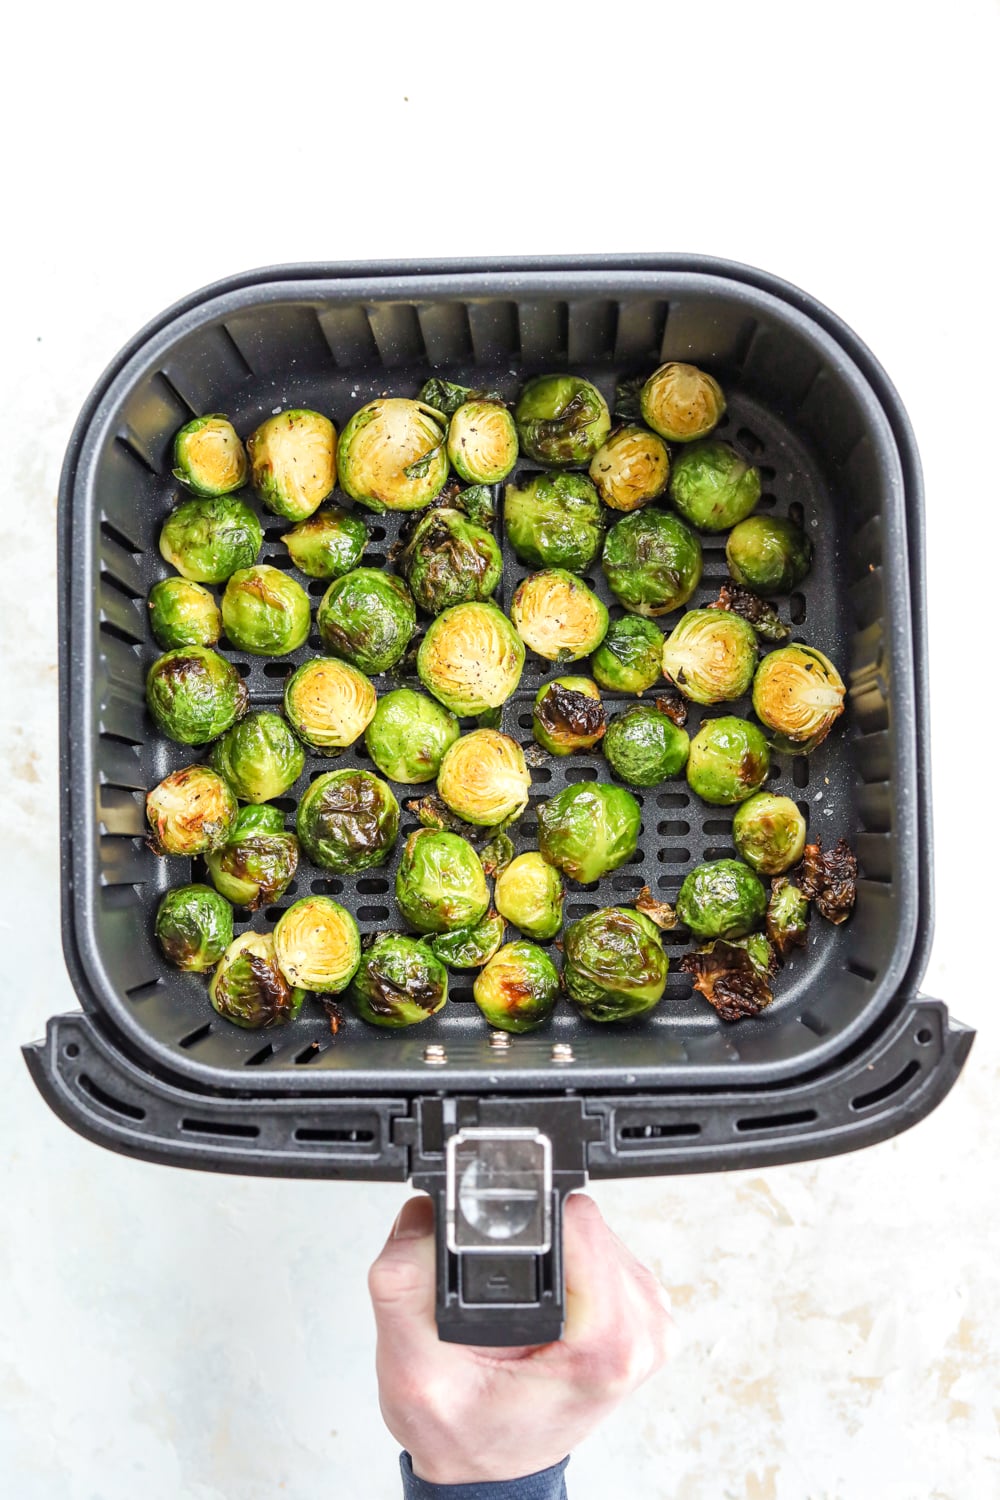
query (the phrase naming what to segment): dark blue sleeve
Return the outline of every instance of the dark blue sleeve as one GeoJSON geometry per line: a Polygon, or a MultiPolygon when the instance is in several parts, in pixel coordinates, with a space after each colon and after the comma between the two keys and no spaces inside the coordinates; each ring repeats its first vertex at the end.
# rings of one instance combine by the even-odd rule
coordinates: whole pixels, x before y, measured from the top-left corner
{"type": "Polygon", "coordinates": [[[409,1453],[403,1452],[400,1459],[404,1500],[568,1500],[564,1476],[569,1458],[545,1470],[519,1479],[451,1485],[436,1485],[423,1480],[414,1475],[409,1453]]]}

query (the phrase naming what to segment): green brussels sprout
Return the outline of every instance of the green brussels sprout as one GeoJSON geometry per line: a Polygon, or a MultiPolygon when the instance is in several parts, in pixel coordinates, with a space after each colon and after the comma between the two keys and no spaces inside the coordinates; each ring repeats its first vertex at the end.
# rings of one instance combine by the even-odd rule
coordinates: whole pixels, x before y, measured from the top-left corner
{"type": "Polygon", "coordinates": [[[184,500],[168,516],[160,532],[159,549],[162,557],[185,579],[206,584],[224,583],[236,570],[254,565],[263,541],[263,529],[253,510],[237,496],[201,497],[184,500]]]}
{"type": "Polygon", "coordinates": [[[212,497],[224,496],[238,489],[246,482],[248,471],[247,457],[241,441],[228,418],[219,413],[193,419],[179,430],[174,441],[174,477],[195,494],[212,497]]]}
{"type": "Polygon", "coordinates": [[[236,823],[239,809],[234,795],[227,782],[210,767],[198,764],[184,767],[170,774],[148,793],[146,799],[146,816],[151,831],[150,842],[156,853],[189,857],[221,847],[228,839],[236,823]]]}
{"type": "Polygon", "coordinates": [[[338,456],[338,470],[341,487],[351,498],[377,512],[419,510],[436,497],[447,480],[449,465],[445,441],[445,424],[441,413],[420,401],[398,398],[380,398],[365,405],[352,417],[342,432],[338,456]]]}
{"type": "Polygon", "coordinates": [[[438,933],[477,925],[490,907],[485,875],[478,854],[463,837],[450,832],[421,827],[411,833],[405,842],[396,875],[395,894],[401,912],[411,926],[424,933],[438,933]]]}
{"type": "Polygon", "coordinates": [[[447,455],[455,470],[467,484],[492,484],[503,480],[515,466],[518,455],[517,431],[513,418],[504,404],[478,399],[465,402],[452,415],[447,434],[447,455]]]}
{"type": "Polygon", "coordinates": [[[606,715],[596,683],[583,676],[567,676],[549,680],[540,687],[534,701],[532,716],[532,728],[535,741],[551,754],[564,756],[574,752],[592,749],[605,733],[606,715]]]}
{"type": "Polygon", "coordinates": [[[515,857],[496,878],[494,897],[498,912],[522,931],[527,937],[537,941],[547,941],[556,935],[561,926],[564,891],[558,871],[535,850],[515,857]]]}
{"type": "Polygon", "coordinates": [[[297,813],[296,829],[300,842],[311,860],[318,866],[335,874],[353,873],[384,864],[393,850],[399,826],[399,806],[388,785],[370,772],[348,768],[321,774],[309,787],[300,801],[297,813]]]}
{"type": "Polygon", "coordinates": [[[597,1022],[629,1021],[651,1010],[663,996],[669,964],[657,927],[648,917],[632,909],[611,907],[588,914],[572,924],[566,931],[564,954],[564,982],[569,995],[586,1019],[597,1022]]]}
{"type": "Polygon", "coordinates": [[[809,899],[801,888],[794,884],[786,877],[782,876],[772,881],[771,893],[766,912],[765,925],[767,936],[782,957],[786,956],[792,947],[805,946],[809,913],[809,899]]]}
{"type": "Polygon", "coordinates": [[[418,606],[432,616],[459,603],[489,599],[499,584],[502,572],[502,555],[493,535],[484,527],[473,522],[460,510],[447,507],[434,507],[420,518],[400,558],[399,565],[418,606]]]}
{"type": "Polygon", "coordinates": [[[206,862],[213,884],[220,893],[235,905],[253,910],[276,901],[285,891],[295,875],[299,860],[299,845],[296,836],[285,831],[283,815],[279,809],[268,805],[250,805],[242,809],[224,845],[206,854],[206,862]]]}
{"type": "Polygon", "coordinates": [[[188,646],[166,652],[153,662],[146,676],[146,698],[149,709],[160,730],[169,738],[181,744],[202,745],[219,737],[246,712],[249,699],[248,689],[234,666],[208,647],[188,646]]]}
{"type": "Polygon", "coordinates": [[[670,362],[661,366],[645,383],[641,391],[640,406],[642,417],[653,430],[668,441],[684,443],[707,437],[727,410],[723,390],[712,376],[692,365],[678,362],[670,362]]]}
{"type": "Polygon", "coordinates": [[[705,705],[740,698],[749,689],[757,664],[757,638],[752,625],[738,615],[718,608],[699,608],[685,613],[663,645],[662,672],[690,700],[705,705]]]}
{"type": "Polygon", "coordinates": [[[254,711],[232,726],[212,748],[210,759],[213,768],[223,776],[241,801],[259,804],[281,796],[295,783],[304,768],[305,754],[301,743],[283,719],[272,711],[254,711]]]}
{"type": "Polygon", "coordinates": [[[272,934],[247,931],[234,940],[218,963],[209,986],[210,1003],[219,1015],[242,1028],[255,1030],[284,1023],[296,1017],[305,997],[305,991],[289,985],[277,963],[272,934]]]}
{"type": "Polygon", "coordinates": [[[787,870],[801,858],[806,838],[806,822],[796,804],[788,797],[759,792],[740,805],[733,819],[733,839],[737,850],[744,861],[758,874],[777,875],[787,870]]]}
{"type": "Polygon", "coordinates": [[[682,772],[688,758],[689,738],[686,730],[675,725],[668,716],[653,704],[634,705],[613,719],[608,727],[603,746],[606,758],[614,774],[622,780],[641,787],[653,786],[682,772]]]}
{"type": "Polygon", "coordinates": [[[311,516],[332,491],[336,482],[337,435],[333,423],[324,415],[305,409],[291,409],[270,416],[250,436],[247,446],[250,457],[252,483],[269,512],[293,522],[299,522],[311,516]]]}
{"type": "Polygon", "coordinates": [[[292,561],[299,570],[310,577],[323,579],[340,577],[357,567],[367,544],[368,534],[364,520],[332,504],[316,512],[282,535],[292,561]]]}
{"type": "Polygon", "coordinates": [[[167,960],[183,971],[204,972],[215,966],[233,939],[233,912],[229,902],[208,886],[195,883],[169,890],[159,903],[155,921],[155,935],[167,960]]]}
{"type": "Polygon", "coordinates": [[[581,572],[591,564],[599,551],[604,532],[605,515],[594,487],[585,476],[561,473],[545,473],[526,477],[521,484],[510,483],[505,487],[504,518],[506,533],[519,559],[531,567],[560,567],[581,572]]]}
{"type": "Polygon", "coordinates": [[[761,515],[751,515],[736,525],[726,541],[726,556],[730,574],[738,582],[765,595],[789,592],[797,586],[810,571],[813,558],[813,544],[800,527],[786,517],[761,515]]]}
{"type": "Polygon", "coordinates": [[[480,1011],[492,1027],[516,1034],[534,1030],[548,1020],[554,1009],[559,990],[559,975],[547,953],[533,943],[521,940],[504,945],[478,974],[473,985],[474,999],[480,1011]]]}
{"type": "Polygon", "coordinates": [[[670,497],[675,507],[688,522],[702,531],[719,532],[729,529],[749,516],[760,499],[761,483],[759,471],[742,458],[731,446],[721,441],[713,440],[693,444],[676,457],[670,481],[670,497]]]}
{"type": "Polygon", "coordinates": [[[391,1028],[406,1027],[423,1021],[445,1007],[448,991],[448,977],[446,968],[425,943],[411,937],[390,933],[381,935],[362,953],[361,961],[348,993],[360,1017],[369,1024],[391,1028]]]}
{"type": "Polygon", "coordinates": [[[416,611],[410,591],[401,579],[373,568],[358,568],[333,581],[324,595],[317,610],[317,628],[326,649],[371,676],[386,671],[397,663],[402,656],[416,628],[416,611]]]}
{"type": "Polygon", "coordinates": [[[688,602],[700,582],[702,569],[702,548],[697,536],[678,518],[664,511],[647,509],[622,517],[609,531],[603,550],[602,565],[609,587],[623,606],[632,613],[645,616],[659,616],[679,608],[688,602]]]}
{"type": "Polygon", "coordinates": [[[393,781],[409,784],[419,784],[435,779],[446,750],[457,740],[460,730],[455,715],[426,695],[407,688],[392,691],[378,699],[374,716],[365,733],[365,743],[369,754],[380,772],[393,781]]]}
{"type": "Polygon", "coordinates": [[[349,664],[336,659],[319,657],[307,661],[298,667],[287,682],[284,695],[284,709],[292,728],[306,745],[323,755],[334,755],[355,742],[373,719],[377,702],[374,686],[364,674],[349,664]]]}
{"type": "Polygon", "coordinates": [[[588,884],[601,878],[627,861],[636,850],[642,810],[635,798],[623,788],[595,782],[574,782],[537,807],[540,851],[545,860],[579,883],[588,884]]]}
{"type": "Polygon", "coordinates": [[[442,759],[437,780],[437,790],[444,803],[459,817],[474,825],[490,827],[509,822],[520,816],[528,802],[531,780],[521,746],[510,737],[492,728],[480,728],[463,735],[450,745],[442,759]]]}
{"type": "Polygon", "coordinates": [[[201,585],[179,577],[171,577],[155,583],[148,598],[151,629],[159,645],[165,650],[191,645],[214,646],[222,634],[222,621],[218,607],[211,593],[201,585]]]}
{"type": "Polygon", "coordinates": [[[557,467],[585,466],[607,439],[611,424],[607,404],[595,386],[581,377],[569,375],[543,375],[530,380],[523,389],[516,405],[515,416],[521,449],[536,462],[557,467]]]}
{"type": "Polygon", "coordinates": [[[765,916],[767,897],[763,884],[749,867],[738,860],[721,859],[698,865],[686,876],[681,886],[676,905],[677,918],[700,940],[741,938],[751,932],[765,916]]]}
{"type": "Polygon", "coordinates": [[[764,657],[757,670],[753,685],[753,706],[758,718],[769,729],[776,748],[794,753],[809,754],[824,741],[844,708],[845,686],[836,668],[822,652],[810,646],[795,644],[774,650],[764,657]]]}
{"type": "Polygon", "coordinates": [[[770,762],[767,742],[758,727],[740,717],[725,716],[704,720],[690,743],[687,771],[688,782],[693,791],[708,803],[722,806],[740,803],[759,790],[767,778],[770,762]]]}
{"type": "Polygon", "coordinates": [[[640,695],[660,680],[664,637],[657,626],[642,615],[627,615],[611,621],[605,639],[592,658],[591,667],[596,682],[605,690],[628,692],[640,695]]]}
{"type": "Polygon", "coordinates": [[[577,660],[591,653],[599,646],[607,631],[609,620],[607,608],[580,578],[561,568],[550,568],[530,575],[517,586],[511,604],[511,619],[519,635],[526,645],[547,660],[561,662],[577,660]]]}
{"type": "Polygon", "coordinates": [[[267,565],[257,565],[234,573],[227,582],[222,601],[222,616],[225,632],[233,647],[254,655],[269,656],[287,655],[303,645],[309,634],[311,618],[309,597],[294,579],[280,569],[267,565]]]}
{"type": "Polygon", "coordinates": [[[662,438],[635,425],[615,429],[590,463],[589,474],[601,499],[611,508],[623,512],[633,512],[660,496],[666,488],[670,470],[669,453],[662,438]]]}
{"type": "Polygon", "coordinates": [[[417,657],[418,675],[425,688],[454,713],[460,716],[473,716],[501,706],[518,687],[524,662],[524,645],[508,618],[493,603],[476,601],[458,605],[444,611],[432,621],[421,642],[417,657]]]}
{"type": "Polygon", "coordinates": [[[360,934],[353,916],[328,896],[312,895],[297,901],[280,915],[273,934],[275,951],[278,966],[289,984],[323,994],[336,994],[346,989],[358,968],[361,956],[360,934]]]}
{"type": "Polygon", "coordinates": [[[433,953],[449,968],[466,969],[480,967],[490,960],[502,944],[505,933],[504,919],[491,909],[482,920],[475,925],[433,935],[426,940],[433,953]]]}

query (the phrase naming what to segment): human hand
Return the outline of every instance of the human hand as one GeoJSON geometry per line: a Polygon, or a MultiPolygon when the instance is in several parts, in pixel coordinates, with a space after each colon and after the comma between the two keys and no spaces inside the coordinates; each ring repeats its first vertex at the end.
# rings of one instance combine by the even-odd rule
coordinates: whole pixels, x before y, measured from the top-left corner
{"type": "Polygon", "coordinates": [[[565,1202],[563,1248],[566,1283],[565,1338],[546,1345],[498,1349],[444,1343],[438,1337],[435,1322],[436,1279],[433,1205],[429,1197],[414,1197],[404,1205],[386,1244],[368,1275],[377,1327],[376,1364],[381,1412],[391,1433],[411,1455],[415,1475],[431,1483],[452,1484],[515,1479],[556,1465],[621,1401],[665,1362],[670,1321],[662,1287],[607,1227],[595,1202],[586,1195],[572,1194],[565,1202]]]}

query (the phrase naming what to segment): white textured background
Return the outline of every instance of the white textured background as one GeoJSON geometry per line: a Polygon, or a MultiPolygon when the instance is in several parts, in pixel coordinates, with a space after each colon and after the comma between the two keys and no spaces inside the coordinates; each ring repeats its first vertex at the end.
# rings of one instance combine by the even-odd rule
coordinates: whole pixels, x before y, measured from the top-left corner
{"type": "Polygon", "coordinates": [[[857,1156],[761,1173],[598,1186],[595,1193],[612,1223],[672,1288],[683,1342],[675,1363],[582,1449],[571,1467],[573,1500],[893,1500],[988,1500],[1000,1493],[1000,1235],[997,1228],[997,976],[976,934],[996,929],[995,811],[997,638],[996,281],[997,8],[988,1],[659,5],[651,29],[638,8],[531,4],[340,7],[293,5],[22,7],[4,32],[3,498],[0,502],[0,623],[3,673],[0,1126],[0,1490],[18,1500],[309,1500],[331,1494],[385,1500],[398,1494],[394,1448],[377,1418],[364,1274],[404,1194],[399,1187],[218,1179],[133,1163],[93,1148],[63,1127],[37,1097],[15,1047],[75,1002],[59,956],[54,498],[63,448],[80,405],[106,362],[139,325],[189,289],[250,265],[325,258],[679,249],[716,253],[766,267],[813,291],[859,330],[895,379],[918,432],[928,484],[938,923],[926,987],[982,1031],[964,1078],[939,1113],[905,1137],[857,1156]]]}

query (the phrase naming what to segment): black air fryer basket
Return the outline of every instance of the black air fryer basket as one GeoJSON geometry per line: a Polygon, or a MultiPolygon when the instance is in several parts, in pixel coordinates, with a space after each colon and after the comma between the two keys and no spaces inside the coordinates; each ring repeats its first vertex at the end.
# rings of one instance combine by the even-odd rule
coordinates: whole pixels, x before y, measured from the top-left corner
{"type": "MultiPolygon", "coordinates": [[[[587,1177],[715,1170],[828,1155],[886,1138],[921,1118],[949,1091],[973,1038],[918,990],[932,930],[922,494],[918,457],[902,404],[877,363],[850,330],[806,294],[758,271],[697,256],[281,267],[234,278],[196,294],[156,319],[120,354],[90,397],[68,447],[60,496],[63,944],[83,1013],[57,1017],[25,1055],[38,1085],[59,1116],[89,1138],[136,1157],[217,1171],[413,1181],[436,1195],[439,1232],[439,1325],[446,1338],[532,1343],[557,1336],[562,1322],[561,1199],[587,1177]],[[664,1002],[633,1027],[593,1026],[562,1005],[550,1027],[497,1046],[471,999],[471,975],[455,974],[447,1009],[407,1034],[379,1033],[350,1016],[335,1038],[319,1005],[278,1031],[246,1033],[214,1016],[201,978],[167,968],[152,937],[154,908],[167,887],[189,879],[187,864],[155,857],[144,845],[144,791],[194,756],[153,733],[144,705],[144,673],[157,652],[144,616],[148,588],[167,571],[156,548],[159,527],[176,494],[170,463],[172,434],[194,414],[224,410],[244,435],[274,409],[299,405],[331,412],[337,425],[377,393],[414,394],[430,373],[512,395],[530,374],[567,368],[591,378],[610,398],[619,375],[648,371],[665,358],[707,366],[730,400],[722,435],[762,469],[762,509],[797,516],[818,545],[815,569],[788,602],[794,633],[833,657],[850,683],[844,726],[810,757],[777,756],[768,786],[808,805],[810,836],[850,841],[861,864],[856,911],[843,928],[813,921],[808,946],[789,959],[769,1010],[734,1027],[722,1023],[673,965],[664,1002]]],[[[595,888],[567,892],[568,921],[602,904],[631,902],[643,885],[670,902],[695,862],[732,854],[730,820],[674,782],[643,793],[641,842],[633,860],[595,888]]],[[[341,881],[303,862],[283,904],[312,890],[337,896],[368,933],[392,926],[392,865],[341,881]]],[[[533,768],[533,803],[570,781],[606,775],[602,757],[582,754],[533,768]]],[[[280,703],[288,663],[246,659],[224,647],[248,681],[254,706],[280,703]]],[[[544,663],[530,659],[501,726],[525,744],[544,663]]],[[[709,538],[696,605],[710,601],[726,573],[723,539],[709,538]]],[[[401,518],[371,517],[367,566],[385,562],[401,518]]],[[[262,561],[289,567],[280,519],[266,517],[262,561]]],[[[504,544],[503,607],[526,570],[504,544]]],[[[311,758],[285,807],[330,763],[311,758]]],[[[536,843],[530,810],[514,840],[521,849],[536,843]]],[[[672,957],[687,943],[681,930],[663,935],[672,957]]],[[[619,612],[597,568],[588,582],[619,612]]],[[[362,741],[339,764],[367,764],[362,741]]],[[[279,911],[270,907],[249,924],[270,927],[279,911]]],[[[316,652],[315,637],[291,661],[316,652]]]]}

